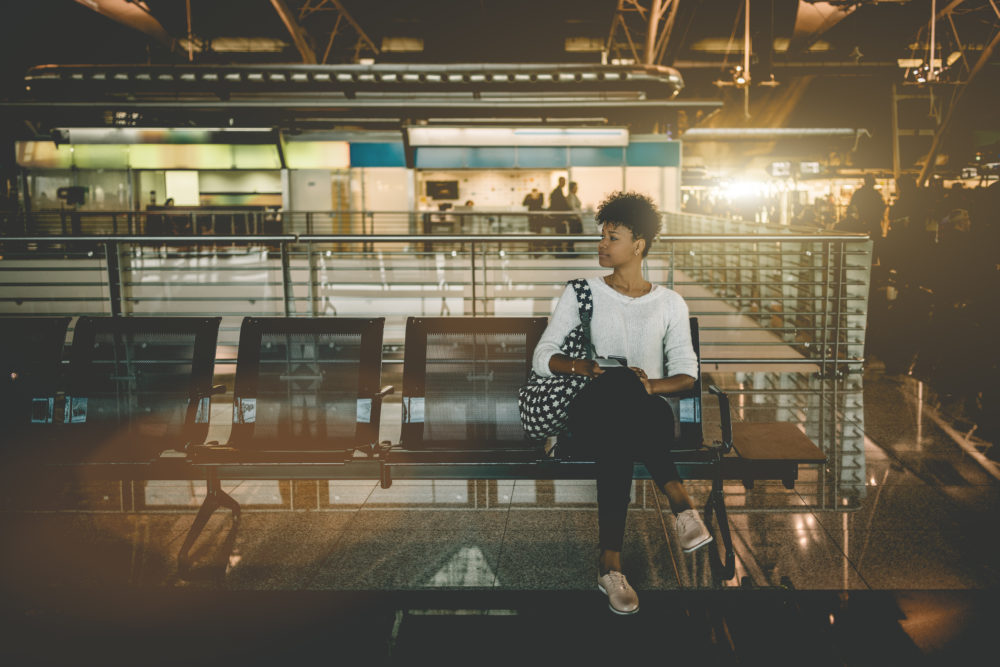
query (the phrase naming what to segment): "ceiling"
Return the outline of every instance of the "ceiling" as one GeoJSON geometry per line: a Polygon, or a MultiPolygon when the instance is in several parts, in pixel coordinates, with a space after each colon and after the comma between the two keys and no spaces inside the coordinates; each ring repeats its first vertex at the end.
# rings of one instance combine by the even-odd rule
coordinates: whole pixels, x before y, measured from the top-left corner
{"type": "MultiPolygon", "coordinates": [[[[323,62],[331,64],[370,62],[386,64],[571,63],[596,65],[618,59],[645,59],[646,24],[635,10],[616,13],[618,0],[153,0],[63,0],[56,2],[19,1],[4,7],[2,93],[7,100],[24,96],[24,72],[41,64],[98,64],[206,65],[323,62]]],[[[713,101],[717,104],[673,113],[653,129],[678,133],[689,127],[864,127],[872,136],[849,147],[858,161],[886,165],[891,84],[903,82],[905,72],[896,59],[927,56],[930,3],[925,0],[893,0],[854,2],[811,2],[795,0],[751,0],[751,76],[756,84],[775,78],[776,86],[751,85],[748,100],[743,88],[731,85],[743,58],[745,0],[681,1],[664,3],[671,29],[653,58],[656,63],[677,68],[685,82],[676,100],[713,101]]],[[[998,29],[997,0],[937,0],[937,6],[951,11],[937,23],[936,48],[948,54],[962,53],[965,77],[998,29]]],[[[981,83],[997,79],[1000,59],[995,52],[977,83],[967,88],[960,116],[961,131],[951,140],[958,151],[966,151],[977,142],[972,132],[996,130],[996,86],[981,83]]],[[[919,103],[904,121],[919,127],[927,113],[919,103]]],[[[623,1],[623,8],[650,7],[654,0],[623,1]]],[[[938,95],[949,98],[956,90],[953,84],[938,95]]]]}

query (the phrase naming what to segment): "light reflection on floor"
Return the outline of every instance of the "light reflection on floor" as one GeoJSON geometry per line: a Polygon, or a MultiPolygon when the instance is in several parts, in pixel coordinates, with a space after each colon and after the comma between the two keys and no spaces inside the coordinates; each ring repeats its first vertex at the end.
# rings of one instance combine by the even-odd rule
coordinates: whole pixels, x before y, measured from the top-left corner
{"type": "MultiPolygon", "coordinates": [[[[634,484],[625,553],[627,574],[639,590],[713,589],[751,582],[759,586],[793,585],[795,589],[959,589],[995,586],[1000,580],[1000,568],[984,547],[981,527],[995,520],[1000,501],[997,484],[931,420],[917,421],[920,406],[911,399],[911,382],[870,372],[862,392],[860,377],[830,382],[785,374],[729,375],[711,379],[739,394],[740,414],[747,420],[796,419],[830,457],[825,469],[803,469],[793,491],[776,482],[759,482],[750,491],[737,482],[725,485],[737,553],[737,577],[726,582],[712,579],[706,553],[680,554],[666,504],[650,482],[634,484]]],[[[224,583],[241,589],[388,590],[467,586],[517,590],[552,589],[581,590],[592,588],[596,534],[596,491],[593,481],[400,480],[383,490],[375,480],[287,481],[227,481],[224,487],[246,507],[224,583]],[[344,563],[353,560],[379,565],[347,576],[344,563]]],[[[204,495],[203,484],[181,481],[145,483],[135,512],[116,511],[121,490],[106,483],[86,485],[45,498],[9,500],[5,519],[18,527],[6,549],[6,577],[22,585],[37,578],[72,586],[94,581],[119,587],[201,585],[179,580],[174,561],[179,541],[204,495]],[[55,547],[42,562],[30,556],[38,539],[55,547]]],[[[204,548],[225,534],[227,518],[221,512],[213,520],[204,548]]],[[[383,430],[388,438],[398,424],[397,405],[385,408],[383,430]]],[[[696,502],[704,502],[710,487],[704,482],[687,483],[696,502]]]]}

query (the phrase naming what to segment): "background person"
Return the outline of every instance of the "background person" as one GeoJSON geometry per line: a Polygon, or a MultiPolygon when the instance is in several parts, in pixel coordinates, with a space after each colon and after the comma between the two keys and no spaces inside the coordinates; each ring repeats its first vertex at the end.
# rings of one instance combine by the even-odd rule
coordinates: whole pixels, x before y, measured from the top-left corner
{"type": "MultiPolygon", "coordinates": [[[[568,192],[566,199],[568,208],[573,211],[573,215],[568,218],[567,222],[569,234],[582,234],[583,230],[582,221],[582,204],[577,194],[578,190],[578,183],[572,180],[568,185],[568,192]]],[[[574,246],[573,242],[567,242],[565,249],[568,253],[574,252],[574,246]]]]}

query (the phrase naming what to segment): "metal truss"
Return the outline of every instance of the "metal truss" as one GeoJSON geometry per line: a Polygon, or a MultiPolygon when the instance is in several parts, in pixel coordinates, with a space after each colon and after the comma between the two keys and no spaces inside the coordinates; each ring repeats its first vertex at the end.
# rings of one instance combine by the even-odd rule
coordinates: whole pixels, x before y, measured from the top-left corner
{"type": "MultiPolygon", "coordinates": [[[[952,0],[938,10],[938,2],[931,2],[931,19],[918,37],[918,42],[926,40],[928,47],[928,55],[924,74],[919,74],[915,84],[927,89],[931,115],[938,121],[931,145],[918,177],[918,185],[924,184],[933,174],[937,155],[950,128],[951,120],[968,86],[989,62],[1000,43],[1000,24],[995,19],[1000,18],[1000,8],[995,0],[988,0],[989,4],[970,11],[966,15],[975,12],[992,14],[991,18],[981,23],[992,26],[988,42],[980,42],[979,48],[971,49],[970,45],[977,39],[982,39],[983,35],[963,39],[955,22],[957,11],[964,0],[952,0]],[[967,51],[979,51],[978,57],[971,66],[967,51]],[[943,44],[948,44],[952,54],[958,54],[956,58],[944,56],[943,44]],[[944,34],[940,38],[936,33],[943,22],[944,34]],[[935,54],[940,42],[942,49],[935,54]]],[[[894,138],[894,171],[899,172],[898,155],[898,134],[894,138]]]]}
{"type": "Polygon", "coordinates": [[[650,0],[644,3],[639,0],[618,0],[605,50],[608,55],[617,60],[623,60],[629,56],[622,54],[627,50],[635,64],[653,65],[662,62],[676,19],[680,0],[650,0]]]}
{"type": "Polygon", "coordinates": [[[324,64],[328,62],[335,39],[340,35],[354,35],[355,39],[351,61],[358,62],[363,54],[378,55],[379,49],[360,25],[344,7],[340,0],[306,0],[296,3],[298,11],[294,11],[285,0],[271,0],[272,4],[286,26],[306,64],[324,64]],[[313,32],[320,32],[318,24],[323,23],[322,34],[326,35],[326,45],[321,58],[313,47],[311,35],[305,26],[307,21],[313,28],[313,32]],[[331,19],[334,25],[328,28],[331,19]]]}

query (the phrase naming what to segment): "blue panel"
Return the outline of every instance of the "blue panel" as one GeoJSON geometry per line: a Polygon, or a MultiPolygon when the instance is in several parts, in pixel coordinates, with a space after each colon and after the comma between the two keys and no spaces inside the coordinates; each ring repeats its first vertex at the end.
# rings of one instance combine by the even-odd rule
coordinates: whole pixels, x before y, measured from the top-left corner
{"type": "Polygon", "coordinates": [[[419,169],[439,168],[443,169],[458,168],[466,168],[467,152],[465,148],[457,147],[417,147],[416,151],[415,166],[419,169]]]}
{"type": "Polygon", "coordinates": [[[624,158],[623,148],[619,147],[570,147],[570,158],[572,166],[576,167],[597,166],[622,166],[624,158]]]}
{"type": "Polygon", "coordinates": [[[467,153],[466,166],[470,168],[504,168],[508,169],[516,167],[516,156],[514,147],[471,147],[466,149],[467,153]]]}
{"type": "Polygon", "coordinates": [[[517,147],[517,166],[520,168],[566,168],[568,165],[568,156],[566,147],[522,147],[517,147]]]}
{"type": "Polygon", "coordinates": [[[350,143],[350,163],[352,167],[405,167],[405,160],[404,147],[402,142],[385,143],[379,142],[366,143],[350,143]]]}
{"type": "Polygon", "coordinates": [[[675,167],[680,166],[681,149],[680,151],[681,142],[675,141],[663,142],[631,143],[626,147],[626,161],[629,166],[654,166],[675,167]]]}

